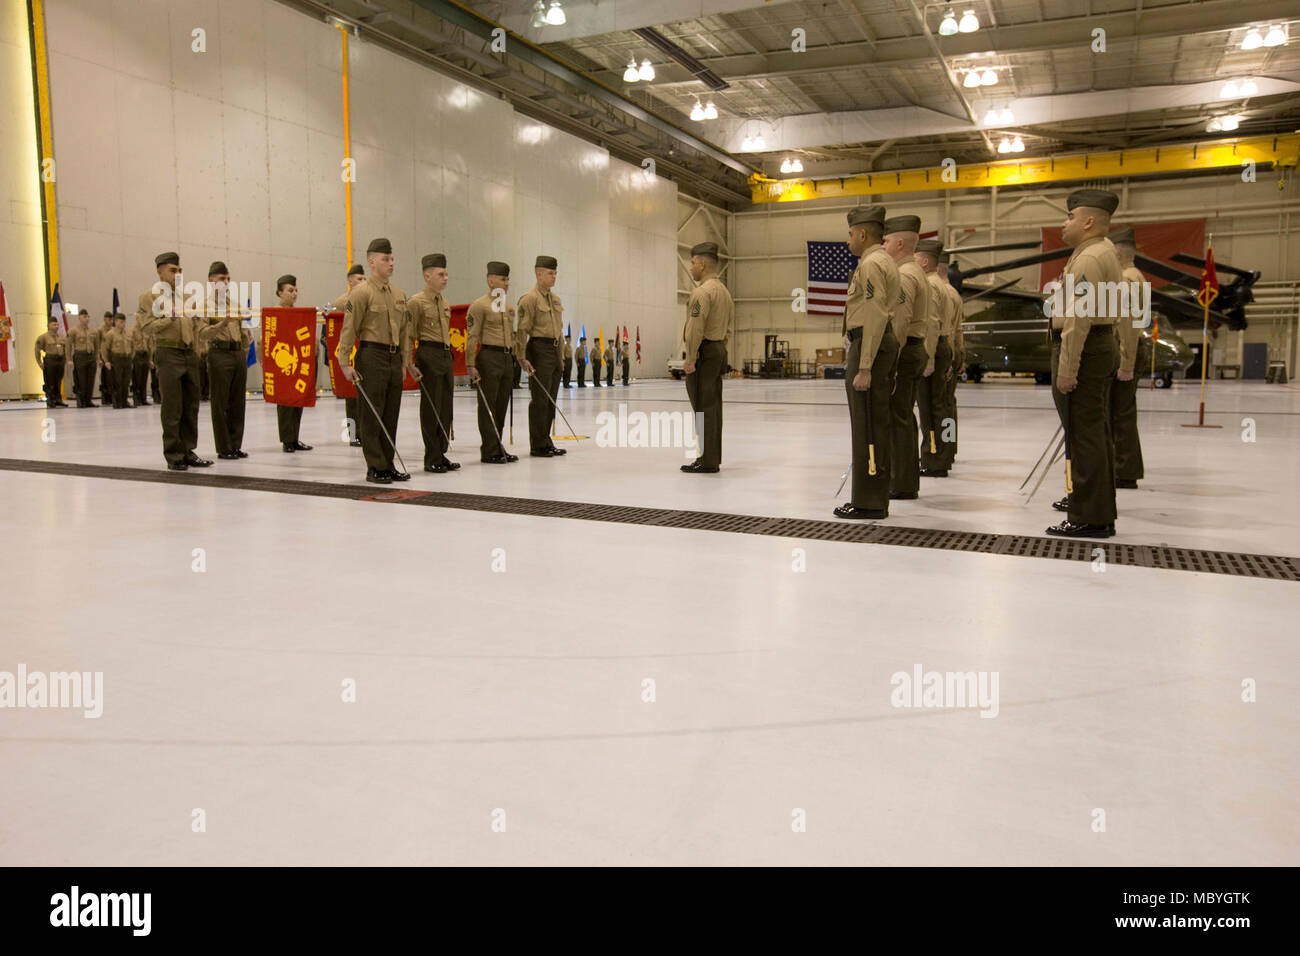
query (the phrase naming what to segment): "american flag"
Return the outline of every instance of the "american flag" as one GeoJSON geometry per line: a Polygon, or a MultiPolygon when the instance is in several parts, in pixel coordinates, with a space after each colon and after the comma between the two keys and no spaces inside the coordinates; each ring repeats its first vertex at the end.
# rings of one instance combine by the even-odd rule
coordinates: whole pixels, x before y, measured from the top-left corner
{"type": "Polygon", "coordinates": [[[807,313],[811,315],[822,315],[843,316],[849,279],[858,262],[858,257],[851,254],[846,243],[842,241],[830,242],[808,241],[807,245],[808,259],[807,313]]]}

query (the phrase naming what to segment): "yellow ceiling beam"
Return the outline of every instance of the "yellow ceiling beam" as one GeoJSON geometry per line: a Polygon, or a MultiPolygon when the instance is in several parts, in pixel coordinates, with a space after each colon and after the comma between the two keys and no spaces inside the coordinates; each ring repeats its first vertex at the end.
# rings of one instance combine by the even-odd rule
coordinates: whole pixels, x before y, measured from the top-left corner
{"type": "Polygon", "coordinates": [[[863,195],[904,193],[948,189],[967,189],[1108,178],[1224,168],[1243,168],[1246,161],[1292,168],[1300,164],[1300,134],[1286,134],[1053,157],[1002,160],[985,163],[870,173],[823,179],[771,179],[755,174],[749,178],[753,203],[790,202],[863,195]]]}

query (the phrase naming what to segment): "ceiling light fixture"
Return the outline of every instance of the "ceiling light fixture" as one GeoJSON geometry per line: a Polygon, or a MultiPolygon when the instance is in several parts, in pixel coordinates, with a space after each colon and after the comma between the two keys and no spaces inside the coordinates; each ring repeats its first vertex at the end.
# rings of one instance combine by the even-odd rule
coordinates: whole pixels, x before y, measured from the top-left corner
{"type": "Polygon", "coordinates": [[[1221,129],[1224,131],[1235,131],[1239,127],[1240,117],[1236,115],[1229,115],[1221,118],[1221,129]]]}
{"type": "Polygon", "coordinates": [[[639,71],[639,78],[643,81],[652,81],[655,77],[655,72],[653,67],[648,59],[643,59],[639,71]]]}
{"type": "Polygon", "coordinates": [[[1271,26],[1263,40],[1263,45],[1267,47],[1273,47],[1287,44],[1287,35],[1283,26],[1271,26]]]}
{"type": "Polygon", "coordinates": [[[692,109],[690,115],[690,120],[697,122],[703,121],[705,117],[705,111],[697,99],[692,109]]]}
{"type": "Polygon", "coordinates": [[[561,6],[560,0],[551,0],[546,17],[547,24],[559,26],[565,24],[567,18],[561,6]]]}
{"type": "Polygon", "coordinates": [[[531,23],[532,28],[539,29],[547,25],[547,17],[545,3],[541,0],[537,0],[533,7],[531,23]]]}
{"type": "Polygon", "coordinates": [[[791,162],[789,158],[784,158],[779,169],[783,174],[787,174],[791,172],[791,162]]]}
{"type": "Polygon", "coordinates": [[[962,33],[972,33],[978,31],[980,24],[973,10],[966,10],[963,14],[959,24],[959,31],[962,33]]]}
{"type": "Polygon", "coordinates": [[[981,76],[981,84],[987,86],[995,85],[998,81],[998,75],[993,69],[986,69],[981,76]]]}
{"type": "Polygon", "coordinates": [[[998,153],[1003,154],[1010,152],[1012,148],[1009,138],[1003,137],[1000,142],[998,148],[998,153]]]}
{"type": "Polygon", "coordinates": [[[959,30],[955,12],[949,9],[945,13],[940,25],[937,32],[942,36],[950,36],[956,34],[959,30]]]}
{"type": "Polygon", "coordinates": [[[1001,117],[1001,111],[995,109],[991,109],[985,114],[984,121],[984,125],[989,126],[993,126],[998,125],[1001,117]]]}
{"type": "Polygon", "coordinates": [[[795,158],[791,160],[791,171],[798,173],[803,171],[801,159],[795,158]]]}
{"type": "Polygon", "coordinates": [[[635,59],[633,57],[630,61],[623,75],[624,82],[629,83],[634,83],[640,79],[635,59]]]}
{"type": "Polygon", "coordinates": [[[1240,96],[1247,97],[1255,96],[1258,92],[1258,88],[1255,82],[1251,79],[1245,79],[1240,86],[1240,96]]]}
{"type": "Polygon", "coordinates": [[[963,81],[963,86],[967,88],[974,88],[980,86],[981,84],[980,74],[976,71],[967,72],[963,81]]]}
{"type": "Polygon", "coordinates": [[[1242,50],[1250,51],[1258,48],[1264,44],[1264,38],[1257,28],[1251,28],[1242,40],[1240,46],[1242,50]]]}
{"type": "Polygon", "coordinates": [[[1222,130],[1222,123],[1220,119],[1216,117],[1211,119],[1207,124],[1207,132],[1218,132],[1222,130]]]}
{"type": "Polygon", "coordinates": [[[1015,121],[1014,114],[1010,108],[1007,108],[1003,110],[999,121],[1001,125],[1012,125],[1015,121]]]}
{"type": "Polygon", "coordinates": [[[1239,96],[1238,88],[1235,82],[1230,81],[1221,88],[1219,99],[1235,99],[1239,96]]]}
{"type": "Polygon", "coordinates": [[[718,113],[717,109],[712,101],[708,101],[705,106],[704,111],[704,119],[709,120],[718,119],[718,113]]]}
{"type": "Polygon", "coordinates": [[[1025,148],[1023,141],[1020,136],[1016,136],[1012,142],[1010,147],[1011,151],[1016,153],[1023,152],[1025,148]]]}

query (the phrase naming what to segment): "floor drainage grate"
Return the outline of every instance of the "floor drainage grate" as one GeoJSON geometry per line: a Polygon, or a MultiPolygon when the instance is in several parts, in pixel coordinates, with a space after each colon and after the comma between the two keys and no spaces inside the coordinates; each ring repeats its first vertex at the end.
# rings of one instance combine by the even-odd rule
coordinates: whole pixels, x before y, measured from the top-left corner
{"type": "Polygon", "coordinates": [[[1084,540],[925,529],[861,523],[703,512],[406,489],[378,489],[374,486],[224,475],[203,471],[177,473],[161,470],[0,458],[0,470],[253,491],[541,517],[561,518],[679,529],[1003,555],[1071,561],[1094,561],[1100,553],[1109,564],[1300,582],[1300,558],[1084,540]]]}

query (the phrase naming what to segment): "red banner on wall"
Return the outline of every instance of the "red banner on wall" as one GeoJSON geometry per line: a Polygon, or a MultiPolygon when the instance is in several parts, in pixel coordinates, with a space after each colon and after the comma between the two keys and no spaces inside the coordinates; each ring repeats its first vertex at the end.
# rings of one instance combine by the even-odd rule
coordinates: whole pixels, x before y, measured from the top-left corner
{"type": "MultiPolygon", "coordinates": [[[[1138,253],[1153,259],[1167,261],[1176,253],[1180,252],[1199,257],[1204,256],[1205,242],[1205,219],[1133,225],[1138,253]]],[[[1040,291],[1049,282],[1060,279],[1066,259],[1040,263],[1040,291]]],[[[1043,227],[1042,232],[1042,248],[1044,252],[1065,248],[1058,227],[1043,227]]],[[[1168,280],[1143,273],[1154,289],[1168,285],[1168,280]]],[[[1186,272],[1186,268],[1171,262],[1171,266],[1186,272]]]]}
{"type": "Polygon", "coordinates": [[[311,408],[316,403],[316,313],[314,308],[270,308],[262,310],[262,338],[260,355],[263,373],[263,395],[266,403],[311,408]]]}

